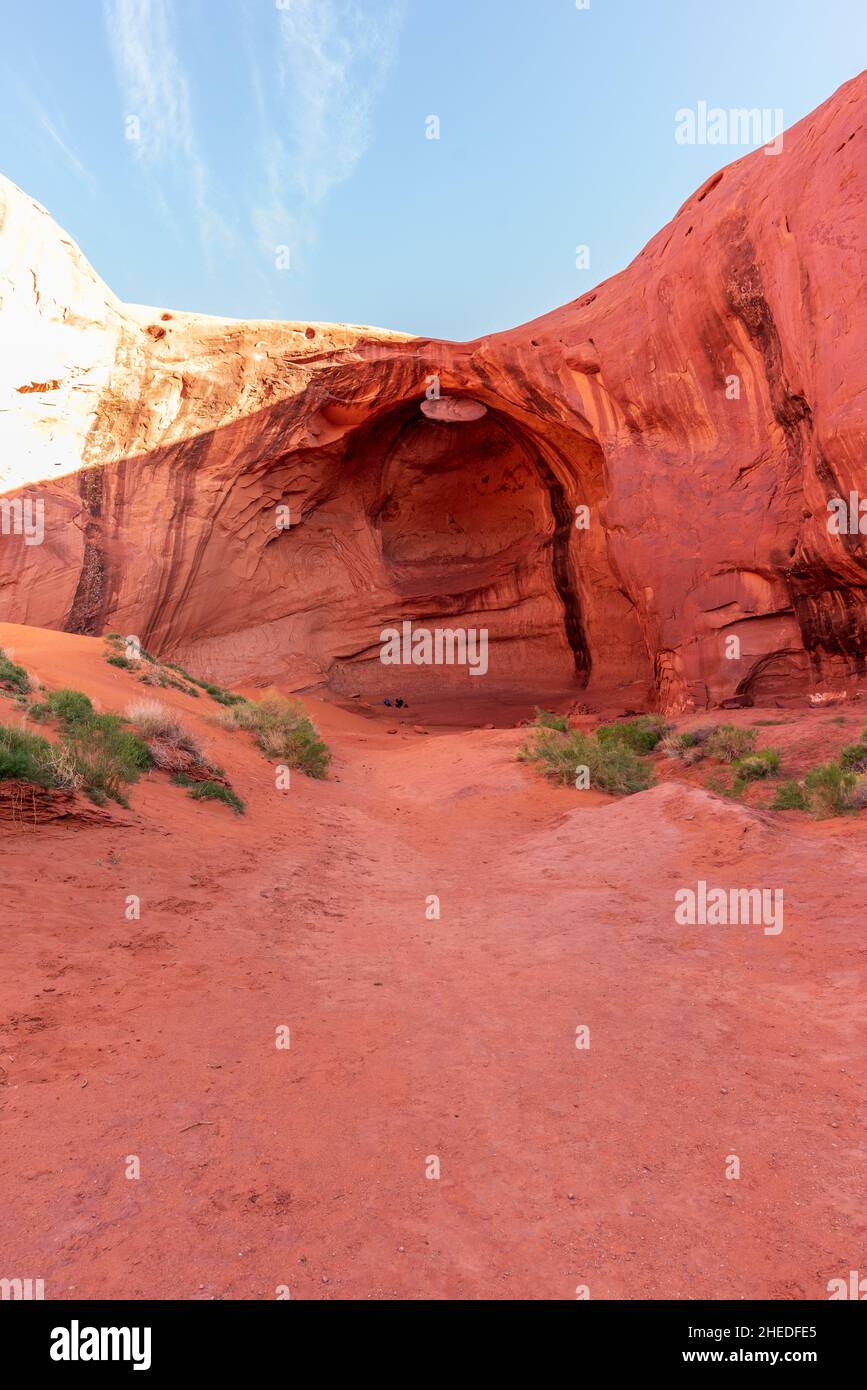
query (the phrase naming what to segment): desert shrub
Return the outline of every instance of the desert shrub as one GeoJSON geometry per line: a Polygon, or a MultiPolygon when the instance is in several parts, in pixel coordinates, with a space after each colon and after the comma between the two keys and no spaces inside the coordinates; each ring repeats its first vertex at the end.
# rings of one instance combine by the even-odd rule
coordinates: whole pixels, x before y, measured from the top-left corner
{"type": "MultiPolygon", "coordinates": [[[[93,800],[100,802],[110,798],[124,805],[123,787],[138,780],[139,775],[153,764],[146,742],[126,727],[120,717],[112,714],[86,713],[82,705],[65,698],[64,705],[72,715],[61,721],[63,726],[62,741],[74,763],[83,788],[93,800]]],[[[68,697],[79,692],[54,692],[68,697]]]]}
{"type": "Polygon", "coordinates": [[[522,745],[516,756],[518,760],[536,764],[547,780],[563,785],[574,785],[576,777],[576,768],[583,765],[590,766],[591,751],[599,750],[593,738],[575,729],[565,737],[558,731],[543,726],[535,730],[534,743],[522,745]]]}
{"type": "Polygon", "coordinates": [[[84,773],[68,743],[48,743],[47,765],[53,785],[79,791],[84,785],[84,773]]]}
{"type": "Polygon", "coordinates": [[[734,766],[738,780],[744,783],[765,778],[777,772],[781,762],[781,756],[778,750],[772,749],[763,749],[738,760],[734,766]]]}
{"type": "Polygon", "coordinates": [[[0,739],[0,777],[16,777],[45,786],[60,786],[83,790],[98,803],[111,798],[125,805],[122,787],[137,780],[141,772],[151,766],[151,757],[146,743],[125,725],[118,715],[96,713],[89,698],[81,692],[64,689],[47,693],[45,700],[33,708],[40,719],[55,717],[60,725],[60,741],[54,745],[40,735],[24,730],[4,729],[0,739]]]}
{"type": "Polygon", "coordinates": [[[717,727],[705,743],[705,750],[708,756],[723,762],[730,763],[743,758],[754,751],[757,735],[754,729],[740,729],[728,723],[717,727]]]}
{"type": "Polygon", "coordinates": [[[31,684],[26,669],[16,664],[0,649],[0,687],[12,690],[22,695],[28,695],[31,690],[31,684]]]}
{"type": "Polygon", "coordinates": [[[154,687],[165,688],[170,684],[170,678],[158,667],[153,667],[143,671],[139,676],[139,682],[154,687]]]}
{"type": "Polygon", "coordinates": [[[777,789],[774,800],[771,804],[771,809],[782,810],[790,809],[803,811],[810,810],[810,797],[802,785],[797,780],[789,780],[781,784],[777,789]]]}
{"type": "Polygon", "coordinates": [[[158,665],[153,667],[149,667],[139,675],[139,681],[145,685],[165,689],[170,687],[196,699],[200,698],[200,692],[195,686],[186,684],[170,675],[166,669],[158,665]]]}
{"type": "Polygon", "coordinates": [[[540,728],[550,728],[562,732],[566,732],[568,728],[568,721],[566,717],[536,707],[535,716],[535,727],[540,728]]]}
{"type": "Polygon", "coordinates": [[[182,676],[184,680],[210,695],[216,702],[228,707],[246,703],[245,697],[232,693],[217,685],[191,675],[183,668],[173,663],[164,663],[164,669],[170,670],[182,676]]]}
{"type": "Polygon", "coordinates": [[[671,732],[664,735],[657,745],[657,750],[666,757],[673,759],[687,760],[688,755],[697,753],[700,758],[701,754],[697,747],[693,736],[690,732],[678,733],[671,732]]]}
{"type": "Polygon", "coordinates": [[[201,781],[194,781],[180,774],[173,779],[177,785],[185,787],[192,798],[196,800],[218,800],[232,807],[236,814],[244,814],[246,808],[244,803],[231,788],[221,783],[209,780],[201,781]]]}
{"type": "Polygon", "coordinates": [[[15,727],[0,724],[0,780],[6,779],[19,780],[43,786],[55,785],[51,765],[51,744],[43,737],[15,727]]]}
{"type": "Polygon", "coordinates": [[[867,741],[863,741],[863,739],[856,744],[848,746],[841,751],[839,762],[843,768],[852,772],[861,773],[867,771],[867,741]]]}
{"type": "Polygon", "coordinates": [[[220,687],[208,682],[200,681],[194,681],[194,683],[204,690],[216,702],[225,706],[232,706],[244,703],[244,697],[230,692],[220,687]]]}
{"type": "Polygon", "coordinates": [[[859,810],[867,808],[867,775],[858,775],[855,782],[848,796],[848,805],[851,810],[859,810]]]}
{"type": "Polygon", "coordinates": [[[565,734],[543,726],[535,731],[535,742],[522,748],[517,755],[520,760],[535,764],[547,779],[559,784],[574,786],[578,768],[587,767],[591,786],[603,792],[626,795],[648,789],[654,782],[653,768],[630,748],[618,741],[602,744],[594,737],[573,729],[565,734]]]}
{"type": "Polygon", "coordinates": [[[611,794],[629,795],[648,789],[655,781],[654,769],[630,748],[617,742],[607,747],[600,745],[600,755],[595,765],[589,764],[591,784],[601,791],[611,794]]]}
{"type": "Polygon", "coordinates": [[[140,649],[140,660],[132,661],[118,650],[124,640],[115,634],[110,634],[105,639],[108,649],[105,659],[111,665],[136,673],[140,682],[151,687],[175,689],[193,698],[199,699],[201,691],[208,693],[216,702],[227,706],[242,702],[244,697],[233,694],[218,686],[192,676],[175,663],[163,663],[146,649],[140,649]],[[175,678],[181,675],[182,681],[175,678]]]}
{"type": "Polygon", "coordinates": [[[667,732],[668,727],[661,717],[654,715],[644,715],[630,721],[600,726],[596,731],[596,738],[601,745],[621,744],[635,753],[648,753],[654,750],[667,732]]]}
{"type": "Polygon", "coordinates": [[[150,736],[171,737],[180,731],[182,726],[176,716],[157,700],[142,700],[130,703],[126,709],[125,715],[128,721],[134,724],[144,737],[150,736]]]}
{"type": "Polygon", "coordinates": [[[28,702],[25,711],[28,717],[38,723],[42,723],[46,720],[51,717],[52,713],[50,705],[47,700],[28,702]]]}
{"type": "Polygon", "coordinates": [[[657,746],[657,751],[669,758],[675,758],[687,765],[693,765],[704,758],[708,741],[716,731],[716,726],[705,726],[697,729],[680,733],[669,732],[664,735],[657,746]]]}
{"type": "Polygon", "coordinates": [[[684,741],[684,734],[666,734],[658,745],[658,751],[664,756],[671,759],[681,758],[688,745],[684,741]]]}
{"type": "Polygon", "coordinates": [[[189,753],[172,744],[155,737],[147,739],[147,743],[153,766],[160,770],[172,773],[186,772],[197,766],[203,766],[189,753]]]}
{"type": "Polygon", "coordinates": [[[719,726],[715,725],[705,725],[693,730],[686,736],[692,741],[692,746],[697,747],[706,748],[709,742],[718,730],[719,726]]]}
{"type": "Polygon", "coordinates": [[[45,703],[48,707],[49,714],[66,726],[76,725],[89,722],[97,718],[91,701],[87,695],[82,692],[71,689],[64,688],[53,692],[46,692],[45,703]]]}
{"type": "Polygon", "coordinates": [[[190,685],[183,685],[177,684],[177,688],[182,689],[187,693],[197,698],[200,690],[208,694],[215,702],[228,707],[245,703],[245,697],[231,692],[213,683],[194,676],[175,663],[164,663],[162,669],[174,672],[190,685]]]}
{"type": "Polygon", "coordinates": [[[682,761],[687,765],[693,765],[701,761],[704,757],[703,750],[699,747],[692,746],[687,748],[682,755],[682,761]]]}
{"type": "Polygon", "coordinates": [[[847,810],[849,797],[854,789],[857,780],[854,773],[843,768],[838,763],[830,762],[812,769],[806,776],[805,784],[810,794],[816,814],[823,817],[841,815],[847,810]]]}
{"type": "Polygon", "coordinates": [[[195,737],[175,714],[159,702],[152,700],[133,702],[127,707],[126,716],[145,740],[156,740],[190,754],[196,762],[204,763],[205,759],[200,745],[195,737]]]}
{"type": "Polygon", "coordinates": [[[115,665],[120,664],[116,658],[122,655],[130,669],[138,669],[142,661],[154,666],[159,666],[158,659],[145,649],[138,646],[136,656],[127,656],[128,644],[132,644],[135,639],[122,637],[118,634],[108,634],[103,638],[110,654],[103,653],[107,661],[115,665]]]}
{"type": "Polygon", "coordinates": [[[331,758],[330,752],[300,702],[277,697],[273,697],[262,701],[241,700],[235,703],[220,716],[219,723],[227,729],[248,731],[253,735],[259,747],[267,757],[319,779],[326,777],[331,758]]]}
{"type": "Polygon", "coordinates": [[[331,758],[330,752],[311,721],[305,717],[294,729],[284,731],[274,730],[263,733],[259,738],[259,744],[265,756],[290,768],[296,769],[315,779],[322,779],[326,777],[331,758]]]}

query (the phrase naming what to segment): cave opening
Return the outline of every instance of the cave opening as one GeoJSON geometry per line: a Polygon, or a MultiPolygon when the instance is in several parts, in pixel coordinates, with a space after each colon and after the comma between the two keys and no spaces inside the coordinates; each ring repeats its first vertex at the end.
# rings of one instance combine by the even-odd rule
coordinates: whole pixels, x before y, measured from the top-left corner
{"type": "Polygon", "coordinates": [[[505,413],[489,407],[460,419],[454,408],[442,419],[430,418],[415,399],[368,422],[353,435],[344,463],[344,479],[369,527],[376,569],[374,606],[383,630],[400,629],[405,622],[430,632],[457,630],[488,635],[486,681],[469,680],[467,666],[423,661],[383,672],[378,648],[359,653],[350,663],[336,662],[330,678],[335,688],[387,686],[406,698],[483,697],[527,703],[574,700],[590,679],[592,664],[578,559],[575,506],[585,500],[579,481],[559,464],[554,450],[505,413]]]}

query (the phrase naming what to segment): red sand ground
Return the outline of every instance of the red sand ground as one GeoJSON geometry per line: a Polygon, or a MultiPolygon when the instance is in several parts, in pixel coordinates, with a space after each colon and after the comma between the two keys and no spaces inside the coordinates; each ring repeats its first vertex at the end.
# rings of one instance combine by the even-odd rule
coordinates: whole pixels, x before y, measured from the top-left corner
{"type": "MultiPolygon", "coordinates": [[[[794,813],[770,816],[675,780],[625,801],[550,787],[514,758],[520,730],[413,733],[411,725],[308,701],[336,756],[331,780],[318,784],[298,775],[284,794],[248,738],[212,726],[213,703],[146,689],[103,661],[99,641],[0,624],[0,643],[49,686],[78,686],[108,710],[152,694],[185,713],[250,809],[243,819],[217,803],[195,803],[157,774],[143,779],[112,826],[0,826],[4,958],[0,986],[3,1226],[0,1276],[45,1278],[47,1298],[274,1298],[281,1284],[296,1298],[571,1299],[583,1284],[594,1298],[825,1298],[827,1281],[863,1266],[863,991],[864,816],[817,822],[794,813]],[[766,937],[759,927],[677,927],[673,892],[702,878],[724,886],[784,888],[785,931],[766,937]],[[141,921],[125,921],[126,895],[141,896],[141,921]],[[442,920],[425,920],[426,895],[440,895],[442,920]],[[291,1027],[291,1050],[276,1050],[275,1028],[291,1027]],[[575,1049],[577,1025],[590,1026],[590,1050],[575,1049]],[[741,1180],[724,1178],[730,1154],[741,1158],[741,1180]],[[427,1156],[440,1157],[440,1181],[425,1178],[427,1156]],[[131,1154],[141,1158],[141,1180],[124,1177],[131,1154]]],[[[759,741],[782,748],[790,774],[834,754],[863,727],[867,706],[843,712],[740,711],[733,722],[780,719],[759,741]]]]}

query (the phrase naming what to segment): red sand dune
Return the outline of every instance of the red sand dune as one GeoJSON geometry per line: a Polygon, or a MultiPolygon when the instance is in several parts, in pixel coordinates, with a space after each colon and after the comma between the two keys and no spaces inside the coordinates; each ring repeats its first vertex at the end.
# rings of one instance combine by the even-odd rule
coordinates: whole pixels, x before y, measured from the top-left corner
{"type": "MultiPolygon", "coordinates": [[[[862,1036],[865,963],[863,817],[819,823],[793,813],[770,816],[676,781],[623,801],[551,787],[514,758],[521,730],[414,733],[409,716],[308,702],[335,753],[334,777],[321,784],[296,775],[289,793],[275,792],[272,768],[245,738],[212,725],[214,705],[159,691],[198,733],[248,804],[247,816],[194,801],[154,773],[134,787],[125,825],[3,829],[0,852],[7,945],[0,987],[0,1095],[14,1143],[3,1158],[5,1264],[45,1278],[48,1297],[271,1298],[282,1284],[297,1298],[569,1299],[585,1283],[594,1298],[825,1298],[827,1282],[856,1265],[863,1242],[862,1036]],[[725,885],[776,884],[785,890],[785,930],[773,937],[755,926],[675,927],[673,892],[702,878],[725,885]],[[141,920],[125,921],[126,895],[141,897],[141,920]],[[425,920],[427,895],[441,897],[441,920],[425,920]],[[128,1155],[141,1158],[141,1180],[124,1178],[128,1155]],[[291,1028],[289,1051],[274,1047],[277,1026],[291,1028]],[[590,1027],[590,1050],[575,1049],[577,1026],[590,1027]],[[740,1181],[724,1177],[730,1154],[741,1159],[740,1181]],[[440,1180],[424,1176],[430,1155],[440,1158],[440,1180]]],[[[0,624],[0,643],[51,687],[71,683],[121,713],[143,687],[104,662],[98,641],[0,624]]],[[[773,712],[781,723],[764,731],[796,774],[855,737],[864,722],[858,706],[844,714],[773,712]]]]}

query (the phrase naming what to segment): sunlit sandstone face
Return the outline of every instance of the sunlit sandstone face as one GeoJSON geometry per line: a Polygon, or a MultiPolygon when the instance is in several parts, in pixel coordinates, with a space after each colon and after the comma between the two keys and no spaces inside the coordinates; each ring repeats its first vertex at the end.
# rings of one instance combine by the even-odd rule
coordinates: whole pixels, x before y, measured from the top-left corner
{"type": "Polygon", "coordinates": [[[0,617],[77,632],[122,631],[220,681],[272,681],[295,689],[324,681],[339,690],[381,690],[380,633],[386,628],[472,629],[489,634],[485,679],[470,680],[466,667],[414,667],[405,678],[429,695],[526,690],[680,709],[740,695],[755,699],[854,689],[862,679],[867,648],[867,590],[861,535],[828,528],[829,499],[867,496],[867,351],[864,308],[867,171],[863,131],[867,78],[859,77],[788,134],[780,157],[751,154],[707,181],[624,273],[528,325],[465,344],[418,339],[366,327],[228,321],[120,304],[47,214],[11,184],[0,180],[0,491],[42,507],[44,540],[30,544],[11,509],[0,539],[0,617]]]}
{"type": "Polygon", "coordinates": [[[425,399],[420,406],[422,413],[429,419],[445,422],[463,422],[477,420],[486,413],[487,407],[481,402],[467,398],[457,397],[440,397],[442,398],[425,399]]]}

